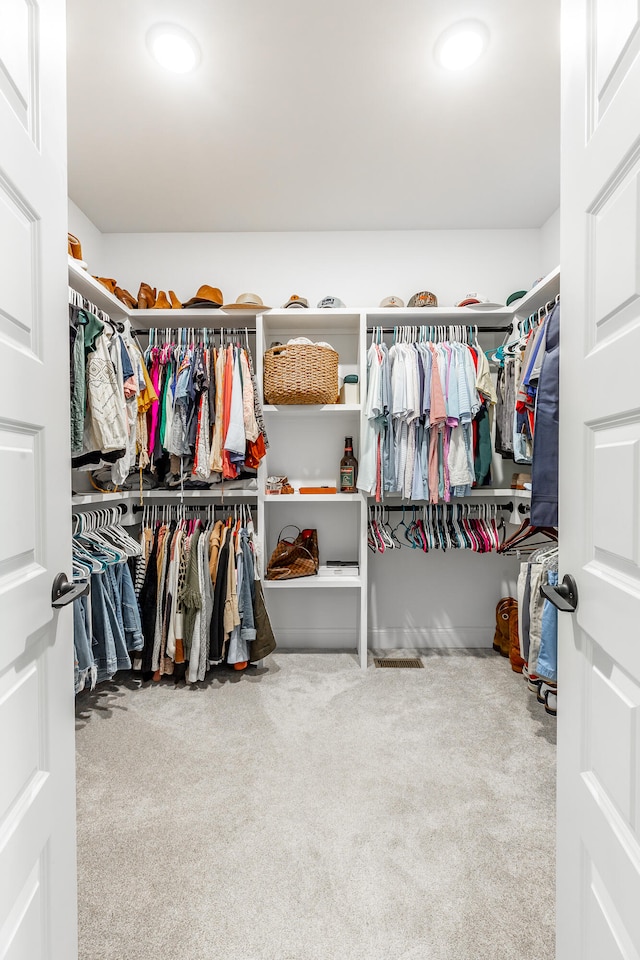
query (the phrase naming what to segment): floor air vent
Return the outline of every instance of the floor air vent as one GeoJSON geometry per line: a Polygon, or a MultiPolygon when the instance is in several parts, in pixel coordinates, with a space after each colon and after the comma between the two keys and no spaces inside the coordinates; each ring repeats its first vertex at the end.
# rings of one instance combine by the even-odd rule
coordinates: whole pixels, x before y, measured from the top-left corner
{"type": "Polygon", "coordinates": [[[374,657],[374,661],[375,667],[388,668],[423,668],[423,661],[419,658],[380,658],[374,657]]]}

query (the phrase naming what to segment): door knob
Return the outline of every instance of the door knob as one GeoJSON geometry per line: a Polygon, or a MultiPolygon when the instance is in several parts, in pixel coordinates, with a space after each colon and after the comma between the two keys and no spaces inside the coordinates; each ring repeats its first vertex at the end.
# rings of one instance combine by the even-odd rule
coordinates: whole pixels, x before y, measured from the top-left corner
{"type": "Polygon", "coordinates": [[[548,584],[543,584],[540,588],[541,594],[547,598],[558,610],[565,612],[575,612],[578,602],[578,592],[577,585],[574,579],[570,574],[566,574],[563,579],[562,584],[555,586],[548,584]]]}
{"type": "Polygon", "coordinates": [[[68,581],[64,572],[61,572],[55,577],[52,588],[52,607],[56,608],[60,608],[89,593],[89,582],[73,583],[68,581]]]}

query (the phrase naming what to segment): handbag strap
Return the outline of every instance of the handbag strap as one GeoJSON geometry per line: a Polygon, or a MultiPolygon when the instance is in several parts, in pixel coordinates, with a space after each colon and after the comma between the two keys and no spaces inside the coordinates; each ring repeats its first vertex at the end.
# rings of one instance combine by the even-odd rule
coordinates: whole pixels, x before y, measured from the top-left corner
{"type": "Polygon", "coordinates": [[[301,534],[300,528],[293,524],[289,524],[282,528],[278,536],[278,543],[280,543],[282,539],[286,540],[288,542],[294,542],[288,537],[283,538],[282,535],[286,529],[293,529],[297,531],[297,535],[301,534]]]}

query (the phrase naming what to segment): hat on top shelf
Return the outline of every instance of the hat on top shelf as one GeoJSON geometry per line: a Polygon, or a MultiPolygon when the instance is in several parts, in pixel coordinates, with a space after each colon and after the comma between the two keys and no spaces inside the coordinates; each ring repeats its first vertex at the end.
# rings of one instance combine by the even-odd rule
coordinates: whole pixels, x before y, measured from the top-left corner
{"type": "Polygon", "coordinates": [[[317,307],[320,309],[340,308],[344,308],[345,304],[337,297],[325,297],[319,301],[317,307]]]}
{"type": "Polygon", "coordinates": [[[394,296],[390,296],[385,298],[381,301],[379,306],[382,308],[392,307],[396,307],[401,308],[405,306],[404,302],[401,298],[394,296]]]}
{"type": "Polygon", "coordinates": [[[525,290],[521,290],[510,294],[506,301],[506,306],[510,306],[514,302],[521,299],[526,295],[527,291],[525,290]]]}
{"type": "Polygon", "coordinates": [[[426,291],[421,291],[421,292],[414,294],[409,301],[408,306],[409,308],[420,307],[438,307],[438,302],[437,297],[432,292],[426,291]]]}
{"type": "Polygon", "coordinates": [[[467,293],[463,299],[456,304],[457,307],[469,307],[476,310],[495,309],[503,307],[505,305],[489,301],[489,299],[481,294],[473,292],[474,293],[467,293]]]}
{"type": "Polygon", "coordinates": [[[223,306],[223,297],[221,289],[202,284],[199,288],[195,296],[183,303],[183,308],[202,308],[217,309],[223,306]]]}
{"type": "Polygon", "coordinates": [[[307,299],[294,294],[289,299],[283,306],[283,308],[308,308],[309,304],[307,299]]]}
{"type": "Polygon", "coordinates": [[[239,310],[257,312],[270,309],[269,307],[265,306],[262,300],[258,295],[251,293],[243,293],[238,296],[235,302],[228,304],[223,304],[222,310],[239,310]]]}

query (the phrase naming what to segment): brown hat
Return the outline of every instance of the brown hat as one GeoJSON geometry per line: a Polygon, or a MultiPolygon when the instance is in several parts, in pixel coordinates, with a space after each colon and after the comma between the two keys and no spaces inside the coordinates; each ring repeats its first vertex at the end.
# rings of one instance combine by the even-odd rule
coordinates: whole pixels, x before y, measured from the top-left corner
{"type": "Polygon", "coordinates": [[[208,285],[201,285],[198,290],[196,296],[183,304],[183,308],[220,308],[223,304],[223,295],[219,288],[215,288],[208,285]]]}

